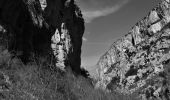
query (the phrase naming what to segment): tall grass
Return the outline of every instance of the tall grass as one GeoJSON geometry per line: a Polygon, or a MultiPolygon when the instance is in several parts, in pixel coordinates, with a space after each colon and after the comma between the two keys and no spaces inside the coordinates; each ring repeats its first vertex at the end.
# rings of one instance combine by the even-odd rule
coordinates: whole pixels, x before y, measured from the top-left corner
{"type": "MultiPolygon", "coordinates": [[[[129,96],[125,96],[115,93],[108,93],[104,91],[99,89],[95,89],[93,85],[92,79],[85,77],[78,75],[80,76],[75,76],[69,67],[68,66],[67,72],[63,72],[53,66],[51,66],[46,62],[45,58],[41,58],[43,62],[35,63],[37,62],[31,62],[26,65],[24,65],[20,59],[15,56],[14,56],[7,51],[9,50],[4,49],[0,49],[0,100],[139,100],[137,99],[133,99],[133,98],[129,96]]],[[[84,69],[83,73],[87,73],[84,69]]]]}

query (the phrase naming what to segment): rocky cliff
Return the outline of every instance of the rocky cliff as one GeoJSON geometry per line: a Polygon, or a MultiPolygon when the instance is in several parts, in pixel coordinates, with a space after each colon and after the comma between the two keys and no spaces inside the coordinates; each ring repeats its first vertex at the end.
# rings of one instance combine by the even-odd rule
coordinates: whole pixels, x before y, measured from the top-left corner
{"type": "Polygon", "coordinates": [[[162,2],[155,7],[147,16],[140,21],[122,38],[116,41],[104,55],[100,59],[98,63],[99,68],[97,69],[99,77],[96,87],[112,92],[116,92],[121,93],[127,95],[133,94],[137,94],[138,96],[137,100],[141,99],[144,100],[170,100],[169,74],[170,69],[169,65],[170,61],[170,4],[169,0],[162,0],[162,2]]]}
{"type": "Polygon", "coordinates": [[[11,54],[20,58],[25,64],[29,62],[33,61],[33,58],[43,57],[49,60],[54,58],[55,66],[65,71],[66,66],[71,66],[72,70],[76,73],[80,74],[80,56],[81,52],[82,38],[84,31],[84,20],[80,11],[79,7],[75,4],[74,0],[36,0],[0,0],[0,25],[4,28],[1,30],[2,40],[5,46],[11,54]]]}
{"type": "MultiPolygon", "coordinates": [[[[81,13],[79,7],[75,4],[74,0],[30,0],[0,0],[0,100],[81,100],[82,96],[84,99],[86,96],[82,90],[83,89],[88,89],[77,85],[84,85],[81,82],[86,79],[80,75],[84,72],[80,67],[80,56],[81,52],[82,36],[84,32],[84,20],[81,13]],[[79,80],[78,77],[82,77],[79,80]]],[[[91,86],[88,81],[84,81],[86,85],[91,86]]],[[[85,93],[89,93],[88,91],[85,93]]]]}

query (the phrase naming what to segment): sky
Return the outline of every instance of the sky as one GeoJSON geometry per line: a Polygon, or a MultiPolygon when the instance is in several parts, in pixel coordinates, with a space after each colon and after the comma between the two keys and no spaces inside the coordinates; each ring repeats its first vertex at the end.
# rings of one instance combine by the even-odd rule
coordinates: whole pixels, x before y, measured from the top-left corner
{"type": "Polygon", "coordinates": [[[130,29],[140,20],[148,14],[151,9],[157,5],[160,1],[161,0],[77,0],[77,3],[81,9],[86,23],[85,22],[85,27],[86,27],[83,39],[82,52],[82,66],[86,67],[88,69],[92,69],[92,66],[96,65],[99,59],[109,48],[113,42],[120,38],[126,34],[127,34],[130,29]]]}

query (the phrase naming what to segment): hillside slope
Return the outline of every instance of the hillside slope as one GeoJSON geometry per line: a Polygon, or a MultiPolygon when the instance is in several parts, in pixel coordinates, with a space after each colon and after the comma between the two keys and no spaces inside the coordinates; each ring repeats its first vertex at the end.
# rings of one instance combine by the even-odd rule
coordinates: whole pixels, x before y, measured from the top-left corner
{"type": "Polygon", "coordinates": [[[22,63],[22,62],[19,58],[15,57],[12,56],[6,49],[0,48],[0,100],[139,100],[132,96],[124,95],[116,93],[109,93],[100,89],[96,89],[94,88],[92,79],[86,78],[80,75],[79,76],[75,76],[71,70],[72,69],[67,69],[67,73],[64,72],[47,62],[47,59],[42,58],[39,62],[40,63],[32,62],[26,65],[22,63]]]}

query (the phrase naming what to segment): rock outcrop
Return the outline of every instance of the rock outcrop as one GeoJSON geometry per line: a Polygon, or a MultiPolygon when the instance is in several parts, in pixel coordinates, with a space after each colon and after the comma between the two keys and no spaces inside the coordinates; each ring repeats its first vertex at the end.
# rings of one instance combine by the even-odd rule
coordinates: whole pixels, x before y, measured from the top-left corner
{"type": "Polygon", "coordinates": [[[145,100],[170,100],[169,76],[170,66],[169,68],[170,58],[170,4],[169,0],[162,0],[162,2],[155,7],[145,18],[140,21],[122,38],[116,41],[111,47],[100,59],[98,63],[99,68],[98,69],[99,78],[96,87],[112,92],[117,92],[130,95],[131,94],[138,93],[140,99],[145,100]]]}
{"type": "Polygon", "coordinates": [[[84,31],[84,20],[80,11],[79,7],[75,4],[74,0],[37,0],[0,0],[0,25],[7,31],[0,33],[7,37],[6,48],[12,53],[16,55],[21,58],[24,63],[30,62],[34,56],[55,56],[55,60],[56,66],[64,70],[66,66],[71,66],[72,70],[76,73],[80,73],[80,63],[81,61],[80,56],[81,52],[82,38],[84,31]]]}
{"type": "Polygon", "coordinates": [[[65,7],[59,7],[54,5],[59,4],[63,5],[63,1],[62,0],[59,2],[60,1],[53,3],[55,2],[49,2],[49,4],[47,0],[47,5],[53,5],[46,8],[45,11],[46,14],[48,19],[47,18],[47,23],[48,23],[53,27],[57,27],[57,29],[56,29],[52,39],[53,42],[52,47],[55,55],[58,60],[57,62],[57,66],[60,66],[61,68],[65,67],[62,65],[70,65],[75,72],[80,72],[81,69],[80,68],[81,59],[80,57],[81,53],[82,37],[85,29],[84,24],[84,20],[82,17],[82,15],[80,9],[75,5],[74,0],[66,0],[63,6],[65,7]],[[56,18],[57,16],[59,18],[56,18]],[[55,15],[56,17],[54,17],[55,15]],[[48,17],[49,16],[51,17],[48,17]]]}

